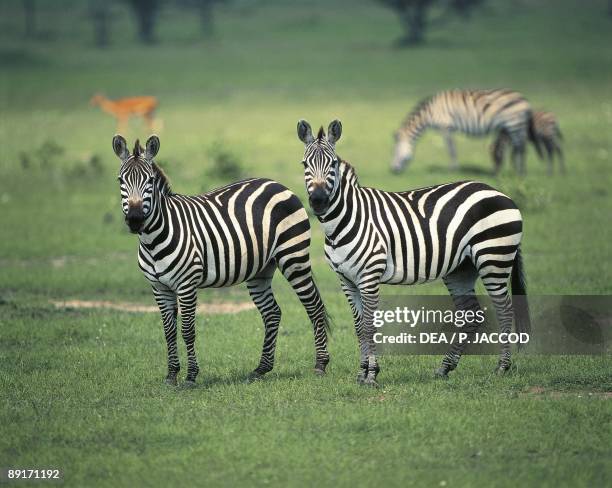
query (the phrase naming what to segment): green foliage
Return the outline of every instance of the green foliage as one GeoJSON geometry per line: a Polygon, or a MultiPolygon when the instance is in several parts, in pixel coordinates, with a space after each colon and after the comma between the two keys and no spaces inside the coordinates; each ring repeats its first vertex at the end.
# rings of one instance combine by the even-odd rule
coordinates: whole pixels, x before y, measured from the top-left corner
{"type": "Polygon", "coordinates": [[[210,189],[209,178],[216,182],[230,182],[244,178],[244,171],[242,163],[239,157],[224,143],[220,141],[214,141],[208,149],[207,154],[210,166],[206,174],[207,179],[203,189],[210,189]]]}
{"type": "Polygon", "coordinates": [[[67,178],[81,178],[98,177],[105,173],[105,169],[100,155],[96,154],[88,153],[75,156],[68,155],[65,148],[53,140],[47,139],[42,142],[40,146],[31,151],[20,151],[19,158],[21,169],[27,173],[38,172],[51,177],[51,181],[58,182],[67,178]]]}
{"type": "Polygon", "coordinates": [[[513,199],[521,211],[527,213],[532,213],[546,211],[550,206],[552,202],[552,191],[548,188],[529,180],[525,180],[517,177],[508,177],[501,180],[498,189],[513,199]]]}

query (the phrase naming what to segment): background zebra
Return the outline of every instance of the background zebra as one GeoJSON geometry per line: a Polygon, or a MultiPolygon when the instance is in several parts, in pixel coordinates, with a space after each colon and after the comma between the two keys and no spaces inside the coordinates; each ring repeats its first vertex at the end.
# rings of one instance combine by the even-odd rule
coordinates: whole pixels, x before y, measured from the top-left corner
{"type": "Polygon", "coordinates": [[[187,386],[193,385],[199,370],[195,350],[195,314],[198,288],[224,287],[246,282],[250,295],[262,316],[265,327],[265,335],[260,363],[249,378],[256,379],[272,369],[281,311],[274,297],[271,286],[275,269],[279,268],[302,302],[314,327],[316,358],[315,371],[322,375],[328,362],[326,328],[328,324],[326,311],[312,277],[309,256],[310,226],[306,211],[293,193],[275,181],[264,179],[250,179],[238,182],[199,196],[187,196],[173,193],[164,172],[152,161],[159,149],[159,138],[151,135],[144,151],[136,140],[132,155],[128,151],[125,139],[117,134],[112,141],[114,151],[121,160],[119,179],[123,212],[130,230],[139,235],[139,266],[151,285],[161,313],[168,350],[168,383],[175,384],[180,365],[177,350],[177,314],[180,307],[182,321],[181,330],[188,356],[187,386]]]}
{"type": "MultiPolygon", "coordinates": [[[[533,114],[533,131],[535,135],[534,140],[535,146],[539,156],[544,159],[544,151],[547,162],[549,175],[553,173],[554,163],[555,158],[558,158],[560,169],[562,173],[566,172],[564,157],[561,145],[563,138],[556,116],[552,112],[542,111],[535,111],[533,114]]],[[[511,142],[505,132],[499,132],[491,148],[492,156],[495,162],[496,167],[499,168],[503,162],[505,149],[511,142]]]]}
{"type": "MultiPolygon", "coordinates": [[[[416,141],[426,129],[431,128],[442,131],[451,157],[451,168],[457,169],[456,148],[451,134],[456,131],[475,136],[482,136],[494,132],[501,133],[512,147],[512,159],[515,169],[522,174],[526,172],[524,160],[527,139],[531,140],[537,147],[535,134],[532,125],[532,113],[530,105],[519,92],[503,89],[493,90],[453,90],[440,92],[424,100],[408,115],[395,135],[396,142],[391,168],[395,172],[401,172],[413,157],[416,141]]],[[[500,168],[500,163],[494,158],[496,173],[500,168]]]]}
{"type": "MultiPolygon", "coordinates": [[[[322,225],[325,235],[325,257],[338,276],[352,310],[361,352],[361,361],[358,381],[373,385],[379,370],[373,338],[373,316],[378,307],[380,284],[419,284],[442,277],[458,309],[478,310],[479,306],[474,290],[476,280],[480,277],[495,306],[501,332],[511,332],[513,309],[508,290],[508,280],[512,276],[512,294],[526,295],[523,270],[519,247],[522,235],[522,216],[511,199],[487,185],[470,181],[446,184],[405,192],[388,192],[360,186],[354,168],[336,155],[335,144],[342,134],[342,124],[336,120],[329,125],[327,138],[322,127],[315,139],[309,124],[301,119],[297,127],[298,137],[305,145],[304,159],[305,181],[311,207],[322,225]]],[[[452,345],[436,374],[444,377],[455,368],[466,345],[466,341],[452,345]]],[[[530,323],[525,300],[516,301],[514,315],[517,331],[529,331],[530,323]]],[[[503,374],[511,365],[510,346],[506,343],[501,345],[501,354],[497,370],[503,374]]],[[[465,326],[465,333],[474,334],[474,328],[465,326]]]]}

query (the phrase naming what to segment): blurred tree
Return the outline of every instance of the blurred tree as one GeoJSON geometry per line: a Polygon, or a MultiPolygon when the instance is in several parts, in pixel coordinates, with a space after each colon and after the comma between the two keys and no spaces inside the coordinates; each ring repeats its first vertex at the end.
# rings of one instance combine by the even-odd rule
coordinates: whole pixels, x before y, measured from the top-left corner
{"type": "Polygon", "coordinates": [[[213,12],[214,14],[213,5],[217,0],[195,0],[199,10],[201,32],[202,36],[207,38],[212,36],[214,31],[213,28],[213,12]]]}
{"type": "Polygon", "coordinates": [[[155,42],[154,30],[161,4],[160,0],[127,0],[133,11],[138,23],[138,34],[140,39],[143,43],[150,44],[155,42]]]}
{"type": "Polygon", "coordinates": [[[395,43],[401,47],[415,45],[424,42],[426,27],[432,23],[428,16],[432,7],[439,5],[442,9],[442,13],[433,23],[440,24],[442,20],[446,20],[449,12],[455,12],[461,15],[462,17],[467,18],[475,7],[483,3],[483,0],[376,0],[380,3],[394,10],[400,19],[405,34],[395,43]]]}
{"type": "Polygon", "coordinates": [[[94,32],[94,42],[97,47],[103,48],[109,45],[110,37],[110,32],[109,28],[110,24],[110,2],[107,0],[89,0],[89,14],[93,24],[94,32]]]}
{"type": "Polygon", "coordinates": [[[31,38],[35,37],[36,33],[36,4],[35,0],[23,0],[23,5],[25,17],[25,35],[27,38],[31,38]]]}
{"type": "Polygon", "coordinates": [[[215,4],[222,3],[227,0],[181,0],[180,4],[184,6],[194,8],[198,10],[200,22],[200,28],[202,36],[206,38],[212,37],[214,33],[214,8],[215,4]]]}

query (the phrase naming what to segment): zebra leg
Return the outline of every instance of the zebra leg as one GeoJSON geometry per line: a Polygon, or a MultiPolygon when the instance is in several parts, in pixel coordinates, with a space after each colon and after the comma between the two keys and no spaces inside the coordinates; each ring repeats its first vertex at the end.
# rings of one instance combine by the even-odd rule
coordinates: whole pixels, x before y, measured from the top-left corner
{"type": "Polygon", "coordinates": [[[279,268],[303,305],[313,326],[315,349],[315,374],[324,375],[326,367],[330,360],[330,356],[327,347],[327,330],[329,326],[329,319],[323,302],[312,276],[308,249],[307,248],[292,254],[284,254],[277,258],[279,268]]]}
{"type": "Polygon", "coordinates": [[[506,133],[502,131],[500,131],[491,146],[490,150],[494,165],[494,172],[497,176],[503,164],[505,145],[506,146],[508,141],[508,137],[506,133]]]}
{"type": "Polygon", "coordinates": [[[452,134],[450,130],[446,129],[447,130],[443,130],[443,136],[445,140],[449,154],[450,158],[450,170],[458,170],[458,165],[457,156],[455,143],[452,134]]]}
{"type": "Polygon", "coordinates": [[[181,333],[187,349],[188,369],[184,386],[191,387],[195,386],[195,381],[199,372],[199,368],[195,351],[195,339],[196,335],[195,326],[195,322],[197,298],[197,291],[194,287],[190,287],[183,289],[179,289],[178,294],[178,298],[181,316],[181,333]]]}
{"type": "Polygon", "coordinates": [[[177,314],[178,310],[176,293],[160,284],[152,287],[155,298],[161,314],[165,337],[167,345],[168,366],[168,370],[165,382],[171,385],[177,385],[177,375],[180,369],[179,359],[177,349],[177,314]]]}
{"type": "Polygon", "coordinates": [[[358,289],[354,284],[347,282],[342,282],[342,289],[349,303],[352,312],[356,334],[358,338],[360,349],[360,369],[357,376],[358,383],[363,384],[368,374],[368,346],[366,334],[362,326],[363,310],[363,306],[360,294],[358,289]]]}
{"type": "Polygon", "coordinates": [[[561,148],[559,141],[555,140],[554,145],[554,151],[556,152],[559,162],[559,164],[560,170],[562,174],[566,174],[566,169],[563,151],[561,148]]]}
{"type": "Polygon", "coordinates": [[[361,325],[362,333],[365,334],[367,347],[367,359],[368,369],[364,384],[377,387],[376,378],[380,370],[376,355],[376,345],[373,338],[374,334],[374,327],[373,323],[375,311],[378,309],[379,299],[379,286],[377,281],[374,285],[371,281],[365,286],[360,286],[359,290],[363,308],[363,312],[361,325]]]}
{"type": "Polygon", "coordinates": [[[554,149],[553,142],[548,139],[543,142],[546,151],[547,159],[547,172],[549,176],[553,175],[554,171],[554,149]]]}
{"type": "Polygon", "coordinates": [[[522,176],[526,176],[525,155],[525,145],[524,141],[519,143],[513,141],[512,155],[512,159],[513,165],[518,174],[522,176]]]}
{"type": "MultiPolygon", "coordinates": [[[[488,292],[496,311],[496,316],[498,321],[500,333],[505,334],[510,334],[512,327],[513,316],[512,301],[506,284],[501,289],[497,287],[490,287],[486,286],[488,292]]],[[[501,343],[501,351],[499,361],[497,366],[495,372],[502,375],[511,368],[511,356],[510,343],[506,341],[501,343]]]]}
{"type": "Polygon", "coordinates": [[[262,378],[265,374],[273,369],[276,343],[279,326],[281,318],[281,310],[274,297],[272,289],[272,281],[275,267],[265,269],[265,273],[252,279],[247,282],[247,288],[252,299],[261,314],[264,324],[265,331],[262,351],[260,361],[257,367],[249,376],[249,382],[262,378]]]}
{"type": "MultiPolygon", "coordinates": [[[[455,271],[443,278],[443,280],[453,300],[456,310],[472,310],[475,312],[481,309],[475,294],[474,288],[479,275],[473,264],[469,261],[464,261],[455,271]]],[[[464,340],[453,344],[448,352],[443,359],[440,367],[436,370],[435,374],[440,377],[447,378],[449,372],[455,369],[467,345],[472,339],[475,333],[477,327],[475,323],[465,324],[463,331],[468,335],[464,340]]]]}
{"type": "MultiPolygon", "coordinates": [[[[501,334],[508,334],[511,332],[513,319],[514,316],[511,297],[508,288],[508,282],[512,268],[512,261],[506,261],[494,263],[483,261],[480,266],[478,272],[491,299],[496,312],[496,316],[499,328],[501,334]]],[[[511,367],[511,358],[510,343],[506,341],[502,343],[500,339],[501,349],[500,359],[496,368],[496,373],[503,374],[511,367]]]]}

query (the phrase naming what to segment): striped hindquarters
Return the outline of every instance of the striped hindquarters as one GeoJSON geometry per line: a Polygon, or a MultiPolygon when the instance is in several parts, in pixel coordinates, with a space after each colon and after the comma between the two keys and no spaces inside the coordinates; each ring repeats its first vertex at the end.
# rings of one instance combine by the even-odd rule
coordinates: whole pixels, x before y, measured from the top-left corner
{"type": "Polygon", "coordinates": [[[379,206],[383,205],[385,213],[378,230],[384,236],[388,246],[389,260],[393,265],[384,280],[390,283],[422,283],[446,276],[455,269],[467,258],[472,260],[483,278],[495,282],[496,276],[485,276],[489,266],[504,263],[510,268],[522,233],[522,220],[520,212],[509,198],[486,184],[468,181],[436,186],[402,193],[392,193],[369,190],[379,206]]]}
{"type": "Polygon", "coordinates": [[[422,102],[418,106],[407,118],[402,129],[412,140],[428,127],[461,132],[470,135],[484,135],[494,131],[501,130],[511,133],[526,131],[531,111],[530,105],[522,95],[515,91],[500,89],[493,90],[452,90],[440,92],[422,102]]]}

